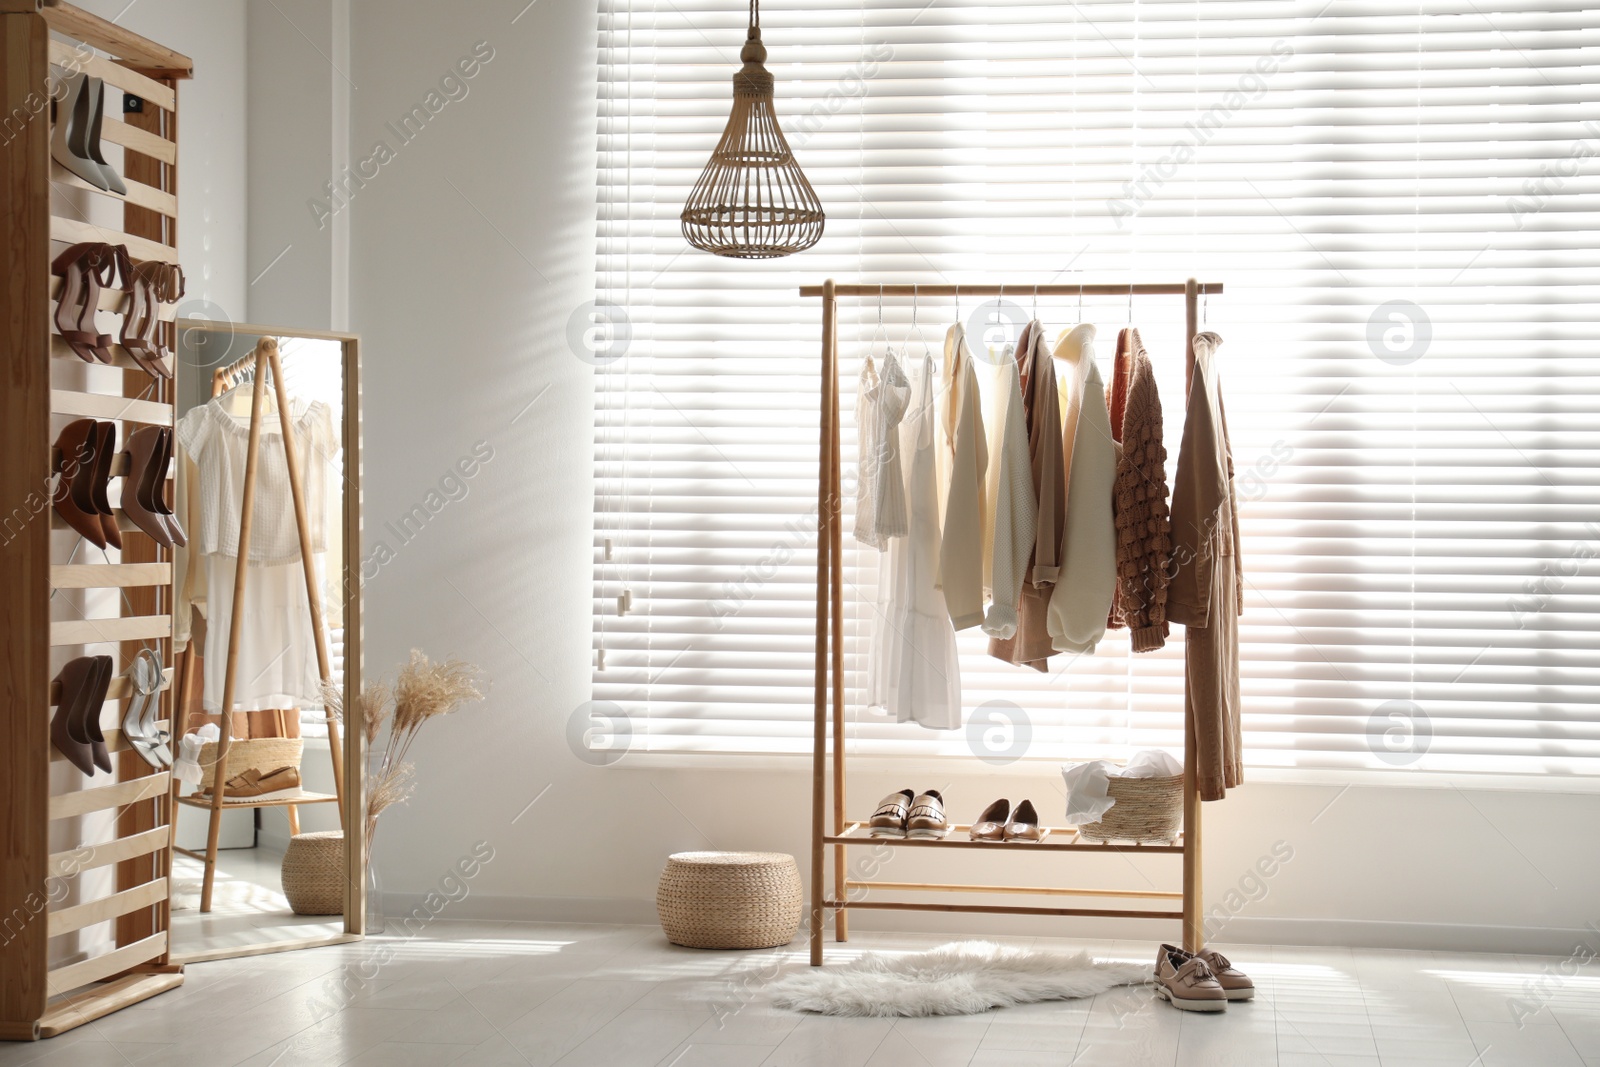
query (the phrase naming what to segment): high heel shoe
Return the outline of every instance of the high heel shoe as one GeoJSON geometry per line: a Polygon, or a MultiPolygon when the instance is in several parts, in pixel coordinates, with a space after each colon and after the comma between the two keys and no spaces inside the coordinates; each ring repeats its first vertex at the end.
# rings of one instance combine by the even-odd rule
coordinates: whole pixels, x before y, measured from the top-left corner
{"type": "MultiPolygon", "coordinates": [[[[87,487],[88,496],[94,510],[99,514],[103,535],[110,546],[121,550],[122,541],[115,513],[109,502],[108,490],[112,464],[116,454],[116,425],[112,421],[96,422],[95,439],[95,452],[91,478],[87,487]]],[[[76,481],[74,487],[75,495],[78,488],[76,481]]]]}
{"type": "Polygon", "coordinates": [[[100,168],[106,189],[124,197],[128,189],[116,171],[105,159],[102,151],[101,138],[106,95],[103,80],[97,77],[90,77],[88,89],[91,106],[85,146],[88,157],[100,168]]]}
{"type": "Polygon", "coordinates": [[[169,736],[156,727],[162,679],[162,668],[159,655],[149,649],[142,649],[126,674],[132,691],[122,725],[123,734],[138,755],[158,771],[172,765],[172,754],[167,744],[169,736]]]}
{"type": "Polygon", "coordinates": [[[74,489],[85,468],[89,468],[91,479],[94,460],[96,425],[91,419],[79,419],[68,423],[59,434],[55,444],[60,456],[57,466],[58,481],[52,496],[53,508],[69,526],[102,550],[107,544],[101,517],[92,507],[92,496],[89,510],[79,507],[74,489]]]}
{"type": "Polygon", "coordinates": [[[78,657],[64,665],[56,679],[59,684],[59,698],[56,711],[51,723],[51,740],[57,750],[87,776],[95,773],[95,763],[89,738],[81,725],[83,709],[89,698],[96,669],[95,657],[78,657]]]}
{"type": "Polygon", "coordinates": [[[186,534],[167,501],[166,488],[174,450],[174,430],[169,427],[161,427],[162,452],[156,464],[151,493],[151,503],[155,512],[159,514],[173,541],[179,547],[187,547],[186,534]]]}
{"type": "Polygon", "coordinates": [[[95,109],[89,76],[80,72],[65,79],[67,89],[65,97],[58,102],[56,119],[51,138],[51,157],[64,168],[92,186],[109,191],[111,186],[99,164],[89,155],[88,138],[95,109]]]}
{"type": "Polygon", "coordinates": [[[100,723],[100,717],[113,672],[113,662],[111,656],[97,656],[88,698],[82,710],[80,721],[83,734],[87,736],[94,765],[109,773],[113,768],[100,723]]]}
{"type": "Polygon", "coordinates": [[[133,432],[127,439],[128,469],[124,477],[121,505],[123,510],[138,527],[163,547],[171,548],[174,542],[171,533],[162,517],[154,506],[151,495],[155,480],[162,472],[157,470],[157,462],[162,452],[161,427],[145,426],[133,432]]]}

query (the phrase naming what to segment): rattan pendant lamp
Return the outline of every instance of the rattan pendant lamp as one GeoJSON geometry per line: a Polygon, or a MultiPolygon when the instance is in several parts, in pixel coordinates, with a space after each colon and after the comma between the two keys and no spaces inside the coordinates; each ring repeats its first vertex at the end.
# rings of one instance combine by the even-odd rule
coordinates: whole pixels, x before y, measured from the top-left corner
{"type": "Polygon", "coordinates": [[[774,78],[764,66],[767,53],[760,36],[758,0],[751,0],[747,39],[740,54],[744,65],[733,77],[733,105],[730,118],[707,165],[697,181],[680,216],[684,237],[694,247],[720,256],[744,259],[780,258],[812,247],[822,237],[825,221],[821,203],[794,158],[777,122],[773,101],[774,78]]]}

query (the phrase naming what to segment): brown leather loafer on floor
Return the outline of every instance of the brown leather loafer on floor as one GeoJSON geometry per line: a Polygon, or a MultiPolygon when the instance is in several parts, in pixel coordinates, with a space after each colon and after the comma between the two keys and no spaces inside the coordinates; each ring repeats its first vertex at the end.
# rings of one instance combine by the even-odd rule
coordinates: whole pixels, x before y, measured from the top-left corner
{"type": "Polygon", "coordinates": [[[1156,994],[1180,1010],[1208,1012],[1224,1011],[1227,1006],[1227,995],[1204,960],[1172,945],[1163,945],[1158,951],[1155,970],[1156,994]]]}

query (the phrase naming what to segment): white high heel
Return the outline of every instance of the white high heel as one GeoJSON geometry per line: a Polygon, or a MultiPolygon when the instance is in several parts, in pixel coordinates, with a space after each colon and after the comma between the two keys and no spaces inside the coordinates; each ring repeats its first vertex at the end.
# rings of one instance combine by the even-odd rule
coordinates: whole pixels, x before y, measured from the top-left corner
{"type": "Polygon", "coordinates": [[[127,195],[127,188],[115,169],[105,159],[102,151],[101,140],[105,102],[105,92],[103,80],[92,76],[89,80],[91,108],[90,118],[85,145],[90,159],[100,168],[108,189],[119,195],[127,195]]]}
{"type": "Polygon", "coordinates": [[[68,171],[95,187],[109,191],[111,187],[100,165],[90,157],[88,149],[88,133],[91,125],[93,104],[90,94],[90,77],[80,72],[67,78],[67,93],[58,104],[56,123],[52,131],[51,146],[51,157],[68,171]]]}

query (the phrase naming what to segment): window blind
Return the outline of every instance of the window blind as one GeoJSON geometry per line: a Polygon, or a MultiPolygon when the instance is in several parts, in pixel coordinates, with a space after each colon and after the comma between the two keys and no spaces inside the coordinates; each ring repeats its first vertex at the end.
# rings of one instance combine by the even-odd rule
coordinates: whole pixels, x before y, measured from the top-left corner
{"type": "MultiPolygon", "coordinates": [[[[1397,5],[1351,0],[1177,0],[766,2],[761,15],[782,125],[828,212],[827,234],[812,252],[774,262],[727,262],[686,248],[676,217],[727,116],[746,8],[703,0],[600,0],[597,306],[575,319],[574,350],[596,364],[595,700],[627,720],[634,751],[807,752],[810,746],[820,313],[795,287],[831,276],[859,282],[1017,282],[997,306],[929,301],[877,303],[844,303],[840,319],[846,495],[850,497],[855,379],[873,337],[919,356],[959,316],[974,334],[1002,339],[1008,320],[1036,313],[1051,331],[1093,321],[1106,374],[1118,328],[1137,324],[1156,364],[1174,465],[1183,415],[1182,303],[1171,298],[1033,300],[1029,283],[1223,280],[1227,294],[1206,301],[1207,327],[1221,333],[1220,369],[1240,487],[1247,595],[1240,631],[1247,761],[1260,766],[1584,774],[1600,772],[1600,507],[1600,177],[1600,10],[1575,0],[1397,5]]],[[[1048,677],[989,659],[978,630],[959,634],[969,729],[940,734],[870,716],[860,691],[878,558],[845,538],[851,751],[1009,759],[1084,759],[1182,743],[1182,627],[1162,652],[1132,657],[1115,631],[1093,657],[1056,657],[1048,677]]]]}

